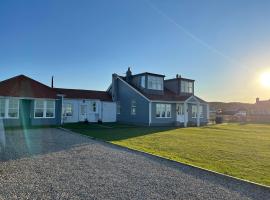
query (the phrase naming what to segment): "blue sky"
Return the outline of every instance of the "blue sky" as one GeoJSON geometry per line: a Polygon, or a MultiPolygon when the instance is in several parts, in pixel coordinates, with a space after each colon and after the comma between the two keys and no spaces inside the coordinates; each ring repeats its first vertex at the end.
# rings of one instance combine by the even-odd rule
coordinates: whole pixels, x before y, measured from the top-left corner
{"type": "Polygon", "coordinates": [[[110,83],[112,73],[123,74],[130,65],[134,74],[146,71],[164,74],[169,78],[174,77],[177,73],[196,80],[195,94],[209,101],[234,101],[253,102],[258,97],[270,99],[270,89],[261,86],[258,82],[258,78],[261,73],[270,69],[270,1],[244,0],[206,0],[202,1],[194,0],[112,0],[79,0],[50,0],[26,1],[0,0],[0,81],[18,74],[24,74],[49,85],[51,76],[55,75],[55,87],[91,89],[105,90],[110,83]]]}

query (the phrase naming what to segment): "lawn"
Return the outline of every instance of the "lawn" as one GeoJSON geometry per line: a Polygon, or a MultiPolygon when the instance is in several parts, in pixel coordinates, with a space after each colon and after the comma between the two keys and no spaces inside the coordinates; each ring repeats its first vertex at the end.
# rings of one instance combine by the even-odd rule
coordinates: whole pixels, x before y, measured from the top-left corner
{"type": "Polygon", "coordinates": [[[270,124],[226,124],[207,126],[203,127],[183,128],[153,127],[141,127],[113,124],[105,124],[101,126],[96,124],[69,124],[64,127],[80,133],[94,137],[116,144],[130,148],[150,153],[178,161],[185,163],[194,165],[212,170],[229,175],[267,185],[270,185],[270,124]]]}

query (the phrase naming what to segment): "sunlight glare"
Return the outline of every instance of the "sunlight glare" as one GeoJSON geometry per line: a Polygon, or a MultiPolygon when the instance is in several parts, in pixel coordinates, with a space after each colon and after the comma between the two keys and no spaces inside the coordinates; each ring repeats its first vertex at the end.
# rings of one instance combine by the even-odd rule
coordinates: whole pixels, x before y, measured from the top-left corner
{"type": "Polygon", "coordinates": [[[261,74],[260,79],[260,83],[261,81],[262,86],[267,87],[269,87],[270,89],[270,72],[263,72],[265,73],[261,74]]]}

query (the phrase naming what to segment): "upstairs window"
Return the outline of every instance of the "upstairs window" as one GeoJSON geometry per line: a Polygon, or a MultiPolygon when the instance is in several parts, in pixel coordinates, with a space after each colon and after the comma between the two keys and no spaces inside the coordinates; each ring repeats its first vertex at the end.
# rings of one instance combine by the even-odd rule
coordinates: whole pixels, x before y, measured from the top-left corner
{"type": "Polygon", "coordinates": [[[144,88],[145,88],[145,76],[141,76],[141,87],[144,88]]]}
{"type": "Polygon", "coordinates": [[[184,93],[193,93],[193,82],[189,81],[183,81],[182,79],[181,84],[181,92],[184,93]]]}
{"type": "Polygon", "coordinates": [[[148,89],[159,90],[163,90],[163,79],[162,77],[152,76],[148,76],[148,89]]]}
{"type": "Polygon", "coordinates": [[[131,115],[136,115],[136,102],[137,101],[133,100],[131,102],[131,115]]]}

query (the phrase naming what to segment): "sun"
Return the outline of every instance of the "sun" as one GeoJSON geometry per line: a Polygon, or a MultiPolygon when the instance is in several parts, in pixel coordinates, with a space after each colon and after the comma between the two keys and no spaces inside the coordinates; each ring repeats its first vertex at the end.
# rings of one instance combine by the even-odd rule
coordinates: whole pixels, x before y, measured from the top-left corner
{"type": "Polygon", "coordinates": [[[260,81],[262,85],[262,86],[267,87],[269,87],[270,89],[270,72],[266,72],[262,73],[260,77],[260,81]]]}

